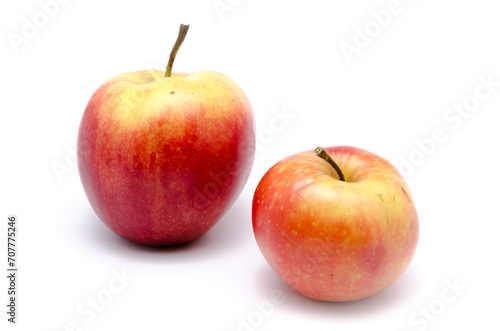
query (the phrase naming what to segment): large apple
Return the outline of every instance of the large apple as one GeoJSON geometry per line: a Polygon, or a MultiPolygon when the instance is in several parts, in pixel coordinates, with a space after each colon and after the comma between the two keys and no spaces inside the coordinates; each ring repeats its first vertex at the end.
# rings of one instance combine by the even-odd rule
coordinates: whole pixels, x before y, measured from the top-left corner
{"type": "Polygon", "coordinates": [[[90,203],[97,215],[108,227],[119,235],[137,243],[154,246],[174,245],[192,241],[202,236],[220,219],[237,198],[249,176],[254,159],[255,149],[254,119],[250,102],[241,89],[225,75],[211,71],[171,74],[172,61],[189,27],[182,25],[177,43],[172,51],[167,71],[148,70],[122,74],[106,82],[95,91],[87,105],[80,125],[78,137],[78,167],[83,187],[90,203]]]}
{"type": "Polygon", "coordinates": [[[402,176],[387,160],[362,149],[344,146],[303,152],[287,157],[275,164],[264,176],[257,187],[254,196],[252,210],[253,229],[257,243],[264,257],[275,272],[298,292],[312,299],[327,301],[352,301],[368,297],[381,291],[396,281],[408,266],[415,252],[419,233],[418,217],[409,188],[402,176]]]}

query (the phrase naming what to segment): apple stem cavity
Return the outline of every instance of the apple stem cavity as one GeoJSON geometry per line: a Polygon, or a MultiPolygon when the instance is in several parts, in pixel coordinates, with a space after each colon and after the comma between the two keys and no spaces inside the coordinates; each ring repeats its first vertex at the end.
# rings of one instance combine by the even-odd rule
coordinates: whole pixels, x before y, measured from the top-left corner
{"type": "Polygon", "coordinates": [[[171,77],[172,68],[176,55],[186,36],[189,29],[189,25],[187,25],[181,24],[180,27],[178,36],[170,54],[168,65],[167,64],[165,75],[164,77],[171,77]]]}
{"type": "Polygon", "coordinates": [[[334,169],[337,173],[341,181],[345,181],[344,175],[343,174],[339,167],[336,163],[326,151],[325,149],[321,147],[317,147],[315,150],[315,154],[329,163],[334,169]]]}

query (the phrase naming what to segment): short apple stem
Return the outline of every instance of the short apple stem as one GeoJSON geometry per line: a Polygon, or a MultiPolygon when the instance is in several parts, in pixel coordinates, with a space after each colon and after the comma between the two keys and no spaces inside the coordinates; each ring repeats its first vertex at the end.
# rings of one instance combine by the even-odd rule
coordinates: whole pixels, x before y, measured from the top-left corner
{"type": "Polygon", "coordinates": [[[339,167],[336,163],[326,151],[325,149],[321,147],[317,147],[315,150],[315,154],[326,161],[334,168],[338,175],[341,181],[345,181],[344,175],[343,174],[339,167]]]}
{"type": "Polygon", "coordinates": [[[189,29],[189,25],[187,25],[181,24],[180,27],[178,36],[176,41],[172,49],[167,67],[166,68],[165,76],[163,77],[171,77],[172,68],[176,55],[186,36],[189,29]]]}

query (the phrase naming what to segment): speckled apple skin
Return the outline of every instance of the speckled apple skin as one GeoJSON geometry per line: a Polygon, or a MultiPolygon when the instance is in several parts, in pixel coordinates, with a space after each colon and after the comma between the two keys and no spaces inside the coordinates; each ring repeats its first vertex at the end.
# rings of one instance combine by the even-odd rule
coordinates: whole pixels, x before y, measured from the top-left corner
{"type": "Polygon", "coordinates": [[[253,228],[257,243],[264,257],[275,272],[298,292],[310,298],[325,301],[352,301],[362,299],[378,293],[391,285],[401,276],[412,260],[416,249],[419,233],[418,217],[410,190],[400,173],[386,160],[362,149],[346,146],[326,148],[327,153],[335,160],[344,174],[346,181],[340,181],[338,175],[328,162],[316,156],[313,150],[292,155],[278,162],[265,174],[255,191],[252,210],[253,228]]]}
{"type": "Polygon", "coordinates": [[[78,168],[84,190],[92,207],[97,215],[109,228],[122,237],[143,245],[160,246],[180,244],[190,242],[202,236],[217,222],[234,202],[242,190],[250,174],[255,154],[254,118],[251,104],[241,89],[228,77],[214,71],[201,71],[189,74],[174,74],[168,78],[163,78],[164,73],[156,69],[122,74],[106,82],[92,95],[81,120],[78,137],[78,168]]]}

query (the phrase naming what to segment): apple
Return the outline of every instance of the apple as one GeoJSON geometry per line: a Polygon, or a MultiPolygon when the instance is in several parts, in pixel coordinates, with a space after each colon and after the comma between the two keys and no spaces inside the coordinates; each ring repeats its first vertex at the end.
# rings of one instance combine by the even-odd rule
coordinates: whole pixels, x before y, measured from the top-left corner
{"type": "Polygon", "coordinates": [[[362,149],[345,146],[301,152],[285,158],[270,168],[258,184],[254,195],[252,207],[252,220],[255,239],[265,259],[276,273],[296,291],[309,298],[324,301],[354,301],[376,294],[393,284],[403,273],[414,256],[419,234],[418,217],[410,190],[400,173],[385,159],[362,149]]]}
{"type": "Polygon", "coordinates": [[[146,70],[121,74],[102,84],[90,98],[80,123],[77,144],[78,169],[83,187],[90,204],[97,215],[109,228],[119,235],[136,243],[152,246],[176,245],[193,241],[205,234],[223,215],[239,196],[250,174],[255,154],[255,135],[253,111],[250,102],[244,93],[231,79],[220,73],[212,71],[200,71],[192,73],[171,73],[173,60],[190,26],[181,25],[179,37],[172,51],[166,73],[158,70],[146,70]]]}

